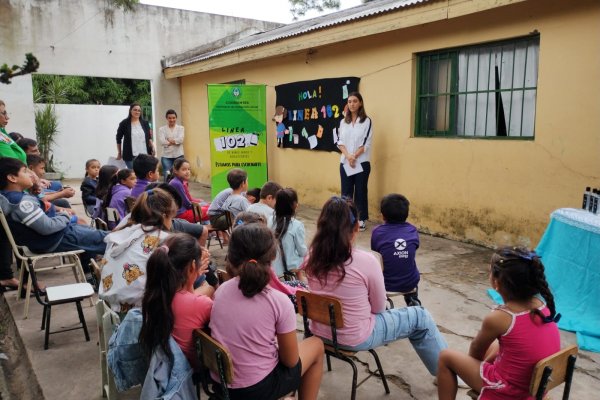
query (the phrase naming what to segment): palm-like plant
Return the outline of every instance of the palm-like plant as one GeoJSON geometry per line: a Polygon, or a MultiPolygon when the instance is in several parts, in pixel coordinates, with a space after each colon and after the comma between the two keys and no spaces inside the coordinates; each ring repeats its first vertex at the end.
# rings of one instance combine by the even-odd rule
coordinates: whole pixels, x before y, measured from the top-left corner
{"type": "Polygon", "coordinates": [[[36,138],[41,155],[46,160],[46,169],[50,172],[57,172],[53,162],[52,147],[55,143],[56,137],[59,132],[59,128],[58,117],[55,111],[55,105],[58,103],[69,103],[68,95],[70,89],[68,80],[63,80],[56,76],[47,76],[43,78],[37,75],[35,81],[40,84],[34,84],[34,103],[46,103],[36,107],[34,116],[36,129],[36,138]]]}

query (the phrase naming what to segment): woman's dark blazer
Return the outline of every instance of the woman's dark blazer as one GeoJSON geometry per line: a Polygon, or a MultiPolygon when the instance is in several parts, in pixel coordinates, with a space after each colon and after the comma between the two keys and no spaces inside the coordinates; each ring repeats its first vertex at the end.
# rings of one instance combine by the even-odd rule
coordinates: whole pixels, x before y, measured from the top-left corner
{"type": "MultiPolygon", "coordinates": [[[[116,140],[117,144],[122,144],[122,156],[123,160],[132,162],[133,158],[131,136],[131,122],[130,118],[126,118],[120,122],[118,128],[116,136],[116,140]]],[[[148,122],[140,118],[140,123],[145,135],[147,150],[147,154],[152,154],[153,149],[150,143],[152,136],[150,128],[148,122]]]]}

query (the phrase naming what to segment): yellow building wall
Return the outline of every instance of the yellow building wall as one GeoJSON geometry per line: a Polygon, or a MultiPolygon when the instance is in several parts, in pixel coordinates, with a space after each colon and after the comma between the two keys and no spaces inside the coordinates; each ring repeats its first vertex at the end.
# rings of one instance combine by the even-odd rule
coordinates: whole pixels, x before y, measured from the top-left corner
{"type": "MultiPolygon", "coordinates": [[[[549,212],[562,207],[580,207],[584,187],[600,185],[600,1],[548,1],[532,0],[470,15],[352,40],[302,52],[192,75],[181,78],[183,122],[186,128],[185,151],[192,162],[197,181],[210,183],[210,164],[206,84],[245,79],[246,84],[267,84],[267,121],[271,118],[275,108],[275,86],[283,83],[332,77],[361,76],[359,88],[364,97],[366,110],[373,122],[372,170],[369,183],[369,204],[372,221],[381,219],[378,207],[381,196],[391,192],[403,193],[412,201],[409,220],[423,231],[488,245],[515,244],[536,245],[549,219],[549,212]],[[540,44],[535,136],[534,141],[414,137],[416,53],[425,51],[480,43],[522,36],[537,30],[540,34],[540,44]]],[[[318,207],[330,196],[339,193],[339,154],[304,150],[280,149],[275,146],[275,124],[268,123],[268,149],[269,179],[297,189],[302,203],[318,207]]],[[[369,24],[370,19],[355,24],[369,24]]]]}

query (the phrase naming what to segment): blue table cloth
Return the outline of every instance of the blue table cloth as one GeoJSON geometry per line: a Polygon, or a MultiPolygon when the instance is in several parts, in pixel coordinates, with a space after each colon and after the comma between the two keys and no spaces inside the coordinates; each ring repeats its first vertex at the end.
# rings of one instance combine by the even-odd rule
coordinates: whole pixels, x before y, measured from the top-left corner
{"type": "Polygon", "coordinates": [[[579,347],[586,350],[600,352],[600,216],[582,210],[566,208],[557,210],[552,213],[550,222],[535,251],[541,256],[546,270],[547,279],[555,298],[557,312],[561,313],[562,317],[558,324],[561,329],[577,332],[579,347]]]}

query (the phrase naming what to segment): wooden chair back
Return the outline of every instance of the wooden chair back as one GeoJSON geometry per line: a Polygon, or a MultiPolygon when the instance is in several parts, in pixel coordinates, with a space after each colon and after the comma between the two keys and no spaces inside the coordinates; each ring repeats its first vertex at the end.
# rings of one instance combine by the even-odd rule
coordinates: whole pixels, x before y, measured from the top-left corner
{"type": "Polygon", "coordinates": [[[227,271],[222,269],[217,269],[216,272],[217,277],[219,281],[219,284],[221,284],[231,279],[231,277],[227,271]]]}
{"type": "Polygon", "coordinates": [[[192,209],[195,223],[196,222],[201,222],[202,220],[202,213],[201,206],[200,204],[196,202],[192,202],[192,209]]]}
{"type": "Polygon", "coordinates": [[[197,329],[194,331],[194,335],[196,342],[196,346],[201,363],[205,367],[225,380],[223,383],[230,384],[233,380],[233,366],[231,354],[229,352],[223,345],[211,337],[211,336],[201,329],[197,329]]]}
{"type": "Polygon", "coordinates": [[[530,395],[537,396],[540,385],[544,385],[544,380],[546,385],[542,393],[547,392],[566,381],[565,388],[567,397],[562,398],[568,398],[568,392],[574,368],[575,359],[578,352],[578,346],[572,345],[538,362],[534,368],[530,385],[530,395]],[[544,374],[549,376],[544,379],[544,374]]]}
{"type": "Polygon", "coordinates": [[[305,316],[311,320],[340,329],[344,326],[343,320],[342,305],[339,299],[330,296],[320,295],[300,290],[297,290],[296,295],[299,315],[305,316]]]}

